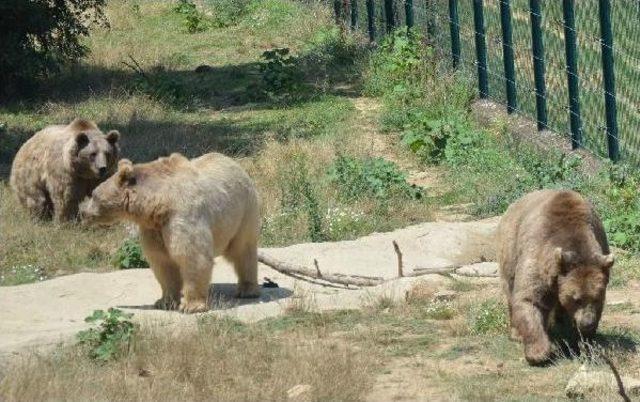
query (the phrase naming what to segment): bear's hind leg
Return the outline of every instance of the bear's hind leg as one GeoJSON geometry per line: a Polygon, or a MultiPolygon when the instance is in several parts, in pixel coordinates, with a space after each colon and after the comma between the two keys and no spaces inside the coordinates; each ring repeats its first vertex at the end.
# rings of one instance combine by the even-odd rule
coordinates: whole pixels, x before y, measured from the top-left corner
{"type": "Polygon", "coordinates": [[[180,293],[182,286],[182,280],[179,267],[170,257],[166,249],[160,233],[156,231],[141,228],[140,233],[141,243],[145,256],[148,260],[151,268],[162,289],[162,297],[155,302],[155,307],[166,310],[172,310],[177,309],[180,301],[180,293]]]}
{"type": "Polygon", "coordinates": [[[260,296],[260,290],[257,281],[257,243],[252,239],[248,241],[241,238],[236,238],[231,243],[225,257],[231,261],[234,267],[238,280],[236,295],[239,298],[255,298],[260,296]]]}
{"type": "Polygon", "coordinates": [[[51,219],[53,215],[53,205],[49,193],[45,190],[36,190],[28,194],[18,196],[21,202],[28,210],[31,215],[40,219],[47,220],[51,219]]]}

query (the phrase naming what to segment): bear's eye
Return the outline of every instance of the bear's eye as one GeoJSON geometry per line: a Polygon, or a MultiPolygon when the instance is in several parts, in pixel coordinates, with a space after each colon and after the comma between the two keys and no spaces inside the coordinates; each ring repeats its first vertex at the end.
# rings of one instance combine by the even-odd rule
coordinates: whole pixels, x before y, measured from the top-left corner
{"type": "Polygon", "coordinates": [[[94,152],[90,154],[90,159],[93,160],[96,158],[97,154],[97,152],[94,152]]]}
{"type": "Polygon", "coordinates": [[[579,296],[574,296],[573,299],[574,304],[577,304],[575,305],[579,306],[581,305],[583,301],[581,297],[579,296]]]}

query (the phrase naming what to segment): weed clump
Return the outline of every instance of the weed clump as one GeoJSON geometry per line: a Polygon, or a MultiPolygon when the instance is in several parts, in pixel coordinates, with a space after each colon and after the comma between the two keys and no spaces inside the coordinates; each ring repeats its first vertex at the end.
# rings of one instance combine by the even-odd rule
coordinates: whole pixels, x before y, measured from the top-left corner
{"type": "Polygon", "coordinates": [[[141,268],[148,268],[149,264],[145,259],[143,255],[140,243],[135,239],[126,239],[117,251],[114,257],[114,265],[118,268],[122,269],[141,268]]]}
{"type": "Polygon", "coordinates": [[[468,317],[468,323],[471,334],[478,335],[502,333],[508,328],[508,320],[505,306],[502,302],[495,299],[489,299],[470,309],[468,317]]]}
{"type": "Polygon", "coordinates": [[[100,310],[95,310],[92,315],[85,318],[85,322],[92,323],[98,327],[82,331],[76,335],[80,345],[86,345],[88,348],[88,353],[91,358],[103,362],[111,360],[117,357],[127,349],[137,327],[130,319],[134,315],[125,313],[118,309],[111,308],[106,311],[100,310]]]}

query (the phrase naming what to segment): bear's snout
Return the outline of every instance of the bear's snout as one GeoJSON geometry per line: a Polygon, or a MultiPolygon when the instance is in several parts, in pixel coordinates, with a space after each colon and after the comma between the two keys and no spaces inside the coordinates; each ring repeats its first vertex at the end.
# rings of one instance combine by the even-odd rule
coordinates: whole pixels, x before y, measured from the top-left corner
{"type": "Polygon", "coordinates": [[[575,315],[575,320],[576,326],[583,337],[590,337],[594,335],[597,329],[598,325],[598,319],[595,313],[591,311],[578,310],[575,315]]]}
{"type": "Polygon", "coordinates": [[[99,176],[101,179],[105,179],[106,178],[108,174],[108,170],[106,166],[104,167],[100,167],[98,170],[99,176]]]}

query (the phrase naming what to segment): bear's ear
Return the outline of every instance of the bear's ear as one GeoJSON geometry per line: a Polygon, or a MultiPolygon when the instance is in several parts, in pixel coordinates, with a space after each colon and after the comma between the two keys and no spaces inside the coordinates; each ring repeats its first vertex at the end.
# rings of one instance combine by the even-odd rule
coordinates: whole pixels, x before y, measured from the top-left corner
{"type": "Polygon", "coordinates": [[[92,122],[88,120],[80,118],[76,118],[70,123],[68,127],[72,130],[75,131],[83,131],[96,130],[97,126],[92,122]]]}
{"type": "Polygon", "coordinates": [[[614,255],[611,253],[606,255],[598,253],[594,253],[594,260],[605,270],[609,270],[613,265],[615,261],[614,255]]]}
{"type": "Polygon", "coordinates": [[[117,173],[119,185],[123,186],[124,185],[136,185],[136,179],[134,175],[134,171],[132,162],[127,159],[123,159],[118,162],[118,169],[117,173]]]}
{"type": "Polygon", "coordinates": [[[113,146],[117,144],[120,138],[120,133],[116,130],[110,130],[106,135],[106,140],[113,146]]]}
{"type": "Polygon", "coordinates": [[[89,140],[88,135],[84,132],[80,132],[76,134],[75,135],[74,139],[76,144],[76,148],[79,150],[83,148],[89,144],[89,140]]]}
{"type": "Polygon", "coordinates": [[[560,273],[565,273],[571,265],[575,262],[576,254],[572,251],[564,251],[562,248],[558,247],[554,249],[554,257],[559,269],[560,273]]]}

